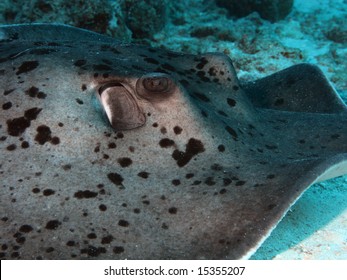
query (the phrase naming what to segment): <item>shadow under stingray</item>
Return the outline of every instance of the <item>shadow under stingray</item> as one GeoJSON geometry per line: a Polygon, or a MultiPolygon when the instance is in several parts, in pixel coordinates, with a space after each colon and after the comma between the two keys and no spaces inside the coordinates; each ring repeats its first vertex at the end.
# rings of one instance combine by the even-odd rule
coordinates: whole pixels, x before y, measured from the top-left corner
{"type": "MultiPolygon", "coordinates": [[[[335,219],[341,215],[347,215],[343,213],[347,208],[347,175],[327,181],[315,184],[309,188],[293,206],[283,219],[274,230],[268,238],[251,258],[254,260],[267,260],[276,258],[283,259],[291,258],[298,259],[335,259],[334,250],[325,250],[322,245],[321,254],[315,254],[315,250],[300,250],[300,243],[305,244],[305,239],[314,237],[314,244],[330,243],[331,247],[337,247],[340,252],[340,258],[346,258],[347,254],[338,242],[331,241],[331,235],[328,234],[324,235],[324,240],[320,239],[322,235],[314,236],[316,232],[322,230],[335,219]]],[[[347,240],[347,231],[339,223],[338,228],[334,228],[334,235],[340,237],[346,244],[347,240]]]]}

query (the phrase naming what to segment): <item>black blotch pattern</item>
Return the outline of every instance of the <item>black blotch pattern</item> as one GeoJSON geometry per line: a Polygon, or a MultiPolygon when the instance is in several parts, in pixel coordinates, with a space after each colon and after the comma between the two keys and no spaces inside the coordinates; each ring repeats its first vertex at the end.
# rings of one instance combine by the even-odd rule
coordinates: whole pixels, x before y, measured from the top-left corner
{"type": "Polygon", "coordinates": [[[233,87],[234,92],[235,91],[239,90],[239,86],[235,85],[233,87]]]}
{"type": "Polygon", "coordinates": [[[129,226],[129,222],[125,220],[119,220],[118,225],[122,227],[128,227],[129,226]]]}
{"type": "Polygon", "coordinates": [[[175,142],[172,140],[168,138],[164,138],[159,141],[159,145],[163,148],[167,148],[172,146],[175,145],[175,142]]]}
{"type": "Polygon", "coordinates": [[[86,190],[84,191],[79,191],[75,192],[74,197],[78,199],[87,199],[96,197],[98,194],[97,192],[89,191],[90,190],[86,190]]]}
{"type": "Polygon", "coordinates": [[[12,89],[8,90],[4,90],[3,94],[5,95],[3,96],[6,96],[13,92],[15,89],[12,89]]]}
{"type": "Polygon", "coordinates": [[[124,248],[121,246],[116,246],[113,248],[113,252],[116,254],[120,254],[124,252],[124,248]]]}
{"type": "Polygon", "coordinates": [[[27,233],[31,232],[33,229],[33,227],[29,225],[25,224],[26,225],[22,225],[19,229],[20,232],[27,233]]]}
{"type": "Polygon", "coordinates": [[[82,59],[75,61],[74,65],[78,67],[80,67],[86,64],[88,62],[86,60],[82,59]]]}
{"type": "Polygon", "coordinates": [[[101,240],[101,243],[104,244],[110,244],[114,239],[115,238],[111,235],[106,235],[108,236],[104,236],[101,240]]]}
{"type": "Polygon", "coordinates": [[[50,142],[54,145],[56,145],[60,143],[60,139],[57,137],[52,137],[51,135],[52,133],[49,127],[45,125],[41,125],[37,127],[37,134],[35,137],[35,141],[37,141],[40,145],[44,145],[46,142],[50,142]]]}
{"type": "Polygon", "coordinates": [[[209,186],[212,186],[216,184],[216,183],[213,179],[213,177],[209,177],[205,180],[205,184],[209,186]]]}
{"type": "Polygon", "coordinates": [[[117,143],[111,142],[108,144],[108,148],[111,149],[113,149],[117,147],[116,144],[117,143]]]}
{"type": "Polygon", "coordinates": [[[238,135],[237,135],[236,131],[229,126],[226,126],[225,128],[228,133],[232,136],[234,140],[237,140],[238,135]]]}
{"type": "Polygon", "coordinates": [[[31,97],[35,98],[44,99],[45,99],[47,95],[43,92],[38,89],[37,87],[33,86],[31,87],[24,92],[31,97]]]}
{"type": "Polygon", "coordinates": [[[275,175],[274,174],[270,174],[266,177],[269,179],[274,179],[275,177],[275,175]]]}
{"type": "Polygon", "coordinates": [[[97,237],[95,233],[90,233],[86,236],[90,239],[96,239],[97,237]]]}
{"type": "Polygon", "coordinates": [[[47,223],[45,228],[51,230],[56,230],[59,226],[60,224],[61,226],[61,222],[57,220],[51,220],[48,222],[47,223]]]}
{"type": "Polygon", "coordinates": [[[238,181],[237,181],[235,185],[237,186],[241,186],[245,184],[247,182],[240,180],[238,181]]]}
{"type": "Polygon", "coordinates": [[[234,107],[236,105],[236,101],[235,100],[231,98],[227,98],[227,102],[230,107],[234,107]]]}
{"type": "Polygon", "coordinates": [[[183,129],[179,126],[175,126],[173,129],[175,134],[177,135],[181,134],[181,133],[183,129]]]}
{"type": "Polygon", "coordinates": [[[172,184],[175,186],[177,186],[181,184],[180,180],[178,179],[174,179],[173,181],[172,179],[172,184]]]}
{"type": "Polygon", "coordinates": [[[103,204],[100,204],[99,206],[99,210],[104,212],[105,211],[107,210],[107,206],[103,204]]]}
{"type": "Polygon", "coordinates": [[[193,92],[192,94],[200,100],[204,102],[206,102],[206,103],[211,101],[206,95],[198,92],[193,92]]]}
{"type": "Polygon", "coordinates": [[[202,69],[203,69],[208,62],[209,61],[205,58],[207,57],[203,57],[199,60],[201,61],[196,65],[196,68],[201,70],[202,69]]]}
{"type": "Polygon", "coordinates": [[[278,100],[277,98],[274,104],[276,106],[280,106],[284,104],[284,99],[283,98],[279,98],[278,100]]]}
{"type": "Polygon", "coordinates": [[[124,158],[120,158],[117,160],[121,167],[126,168],[124,167],[128,167],[132,164],[132,160],[131,159],[127,157],[122,157],[124,158]]]}
{"type": "Polygon", "coordinates": [[[142,178],[147,179],[149,177],[149,173],[144,171],[140,172],[137,174],[137,175],[142,178]]]}
{"type": "Polygon", "coordinates": [[[46,189],[43,191],[43,195],[45,196],[49,196],[54,194],[56,192],[54,190],[50,189],[46,189]]]}
{"type": "Polygon", "coordinates": [[[7,102],[3,104],[2,107],[3,110],[7,110],[11,108],[12,107],[12,103],[11,102],[7,102]]]}
{"type": "Polygon", "coordinates": [[[152,64],[158,65],[159,64],[159,60],[158,62],[157,60],[150,57],[146,57],[145,59],[144,57],[144,61],[145,61],[152,64]]]}
{"type": "Polygon", "coordinates": [[[77,98],[76,97],[76,102],[81,105],[85,103],[81,100],[82,99],[77,98]]]}
{"type": "Polygon", "coordinates": [[[203,143],[199,140],[192,138],[191,137],[186,145],[186,151],[184,152],[180,151],[176,149],[173,153],[172,156],[176,161],[178,166],[181,167],[185,166],[194,156],[205,151],[203,143]]]}
{"type": "Polygon", "coordinates": [[[16,73],[17,75],[31,71],[36,68],[37,68],[39,64],[38,61],[25,61],[25,63],[24,61],[20,67],[19,67],[17,72],[16,73]]]}
{"type": "Polygon", "coordinates": [[[106,249],[103,247],[96,247],[89,245],[88,248],[81,249],[81,254],[87,254],[89,256],[94,257],[98,257],[100,254],[105,253],[106,253],[106,249]]]}
{"type": "Polygon", "coordinates": [[[7,120],[8,129],[7,130],[9,135],[14,136],[18,136],[22,134],[29,126],[30,128],[31,121],[36,119],[38,115],[41,111],[43,109],[35,107],[25,111],[24,116],[18,118],[7,120]]]}
{"type": "Polygon", "coordinates": [[[83,91],[85,91],[87,88],[88,87],[84,84],[82,84],[81,89],[83,91]]]}
{"type": "Polygon", "coordinates": [[[176,214],[178,210],[176,207],[170,207],[168,210],[169,213],[172,214],[176,214]]]}
{"type": "Polygon", "coordinates": [[[5,148],[9,151],[14,151],[16,149],[16,145],[14,144],[12,144],[8,146],[5,148]]]}
{"type": "Polygon", "coordinates": [[[116,173],[109,173],[107,176],[110,181],[116,185],[122,185],[123,180],[124,180],[122,176],[120,174],[116,173]]]}
{"type": "Polygon", "coordinates": [[[218,146],[218,151],[220,152],[224,152],[225,150],[225,146],[221,144],[221,145],[218,146]]]}

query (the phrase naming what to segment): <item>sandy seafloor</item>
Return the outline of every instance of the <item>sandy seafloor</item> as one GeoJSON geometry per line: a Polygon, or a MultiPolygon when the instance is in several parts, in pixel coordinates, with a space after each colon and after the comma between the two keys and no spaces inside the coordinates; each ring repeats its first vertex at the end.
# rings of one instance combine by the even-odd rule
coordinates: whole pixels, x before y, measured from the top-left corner
{"type": "MultiPolygon", "coordinates": [[[[172,50],[189,53],[222,52],[230,56],[241,80],[246,81],[260,78],[295,64],[305,62],[316,64],[323,70],[346,104],[347,102],[347,0],[295,0],[293,10],[284,20],[274,23],[262,20],[255,12],[245,18],[236,20],[228,17],[226,11],[213,5],[212,1],[198,0],[188,0],[186,1],[170,1],[171,9],[176,11],[176,15],[172,16],[162,31],[154,35],[150,42],[154,47],[165,47],[172,50]]],[[[347,175],[311,186],[290,210],[269,237],[250,259],[347,259],[347,175]]],[[[114,18],[110,23],[111,28],[117,28],[114,18]]],[[[115,0],[113,5],[117,10],[117,4],[115,0]]]]}

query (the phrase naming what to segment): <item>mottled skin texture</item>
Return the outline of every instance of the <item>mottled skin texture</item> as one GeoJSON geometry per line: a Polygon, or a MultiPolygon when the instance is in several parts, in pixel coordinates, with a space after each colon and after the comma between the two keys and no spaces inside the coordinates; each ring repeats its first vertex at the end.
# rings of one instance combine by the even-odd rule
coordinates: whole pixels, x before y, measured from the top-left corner
{"type": "Polygon", "coordinates": [[[240,86],[229,58],[221,54],[189,55],[134,45],[126,45],[100,35],[64,26],[36,25],[0,27],[0,115],[0,172],[1,178],[0,201],[0,236],[2,245],[1,258],[48,259],[94,258],[105,259],[233,259],[246,257],[258,246],[305,189],[330,167],[347,160],[347,113],[346,108],[317,68],[309,65],[301,65],[248,85],[240,86]],[[107,105],[115,122],[108,122],[107,105]],[[124,112],[118,102],[126,104],[124,112]],[[108,102],[100,103],[106,95],[108,102]],[[329,104],[329,108],[322,106],[322,102],[329,104]],[[147,77],[160,77],[152,81],[147,77]]]}

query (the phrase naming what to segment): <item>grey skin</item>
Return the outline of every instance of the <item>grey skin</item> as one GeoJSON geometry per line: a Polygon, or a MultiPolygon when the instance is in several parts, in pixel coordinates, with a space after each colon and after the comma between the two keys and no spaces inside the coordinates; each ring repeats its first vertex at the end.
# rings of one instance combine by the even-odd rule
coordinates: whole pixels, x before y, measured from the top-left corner
{"type": "Polygon", "coordinates": [[[347,109],[318,67],[306,64],[297,65],[246,85],[240,85],[230,59],[222,54],[191,55],[118,42],[105,36],[63,25],[39,24],[0,26],[0,105],[0,171],[1,177],[0,200],[0,229],[1,243],[7,246],[1,258],[48,259],[231,259],[248,258],[261,244],[296,200],[314,182],[347,173],[347,109]]]}

